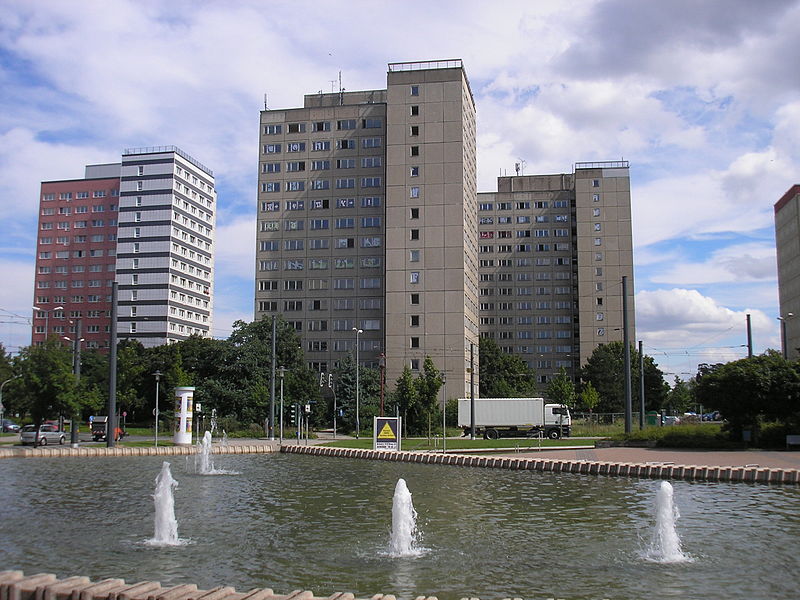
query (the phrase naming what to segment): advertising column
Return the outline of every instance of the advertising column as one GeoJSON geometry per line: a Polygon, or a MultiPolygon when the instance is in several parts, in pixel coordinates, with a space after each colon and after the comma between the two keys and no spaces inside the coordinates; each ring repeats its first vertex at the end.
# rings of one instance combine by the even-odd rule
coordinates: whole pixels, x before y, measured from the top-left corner
{"type": "Polygon", "coordinates": [[[192,441],[193,398],[195,387],[177,387],[175,390],[175,417],[174,421],[175,425],[173,442],[177,445],[190,445],[192,441]]]}

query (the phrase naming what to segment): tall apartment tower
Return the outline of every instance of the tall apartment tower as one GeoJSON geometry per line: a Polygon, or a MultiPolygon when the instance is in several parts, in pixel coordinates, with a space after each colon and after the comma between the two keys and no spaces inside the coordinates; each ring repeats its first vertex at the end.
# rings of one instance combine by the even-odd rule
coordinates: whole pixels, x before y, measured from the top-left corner
{"type": "Polygon", "coordinates": [[[475,134],[475,106],[461,60],[390,64],[385,90],[305,95],[303,108],[262,111],[261,116],[255,306],[256,317],[281,313],[301,334],[310,366],[321,371],[332,369],[347,351],[358,355],[360,364],[377,366],[384,357],[388,381],[399,376],[404,366],[419,370],[427,354],[456,381],[465,381],[470,344],[477,344],[477,258],[475,134]]]}
{"type": "Polygon", "coordinates": [[[212,324],[213,261],[216,196],[213,172],[176,146],[128,149],[123,152],[120,179],[119,234],[117,243],[118,337],[138,339],[145,347],[180,341],[191,335],[209,336],[212,324]]]}
{"type": "Polygon", "coordinates": [[[85,348],[107,348],[110,328],[111,289],[115,276],[119,183],[119,165],[86,166],[86,173],[83,179],[41,182],[36,263],[35,269],[32,335],[32,344],[39,345],[49,336],[67,337],[74,341],[78,328],[85,348]]]}
{"type": "Polygon", "coordinates": [[[120,163],[87,166],[84,179],[42,182],[34,302],[33,344],[41,344],[49,334],[76,339],[68,334],[79,332],[85,348],[109,347],[112,283],[118,281],[118,337],[139,339],[146,347],[185,339],[192,334],[210,336],[212,317],[213,245],[216,199],[212,172],[176,147],[166,147],[126,150],[120,163]]]}
{"type": "Polygon", "coordinates": [[[622,277],[627,276],[630,343],[636,340],[633,297],[633,273],[629,167],[625,161],[594,163],[576,163],[574,173],[566,174],[499,177],[497,192],[479,193],[479,292],[480,336],[494,338],[506,352],[518,354],[535,370],[541,388],[563,367],[572,378],[598,345],[623,339],[622,306],[622,277]]]}
{"type": "Polygon", "coordinates": [[[800,184],[794,184],[774,205],[779,297],[782,347],[785,356],[792,361],[798,359],[800,346],[800,184]]]}

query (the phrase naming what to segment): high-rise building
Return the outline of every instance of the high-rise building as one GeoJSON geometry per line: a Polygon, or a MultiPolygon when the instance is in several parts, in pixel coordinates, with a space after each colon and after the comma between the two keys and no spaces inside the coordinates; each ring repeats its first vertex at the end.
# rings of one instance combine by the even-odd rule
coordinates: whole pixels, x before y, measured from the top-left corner
{"type": "Polygon", "coordinates": [[[303,107],[261,112],[255,316],[282,314],[300,334],[311,369],[330,371],[346,352],[358,355],[360,364],[375,366],[385,361],[387,381],[397,378],[404,367],[420,370],[427,355],[447,374],[448,396],[469,395],[471,350],[478,368],[477,344],[479,335],[495,337],[506,350],[524,355],[544,385],[563,365],[572,376],[599,343],[622,339],[621,276],[628,276],[631,318],[633,314],[633,279],[628,162],[578,163],[572,174],[499,178],[497,192],[478,194],[476,180],[476,109],[467,77],[460,60],[389,64],[386,89],[305,95],[303,107]]]}
{"type": "Polygon", "coordinates": [[[563,174],[499,177],[497,192],[479,193],[479,307],[481,336],[495,339],[504,351],[520,355],[536,371],[538,382],[543,386],[563,368],[573,377],[598,345],[623,339],[622,298],[622,276],[627,277],[630,343],[634,343],[635,333],[629,167],[625,160],[594,163],[576,163],[574,173],[563,174]]]}
{"type": "Polygon", "coordinates": [[[42,182],[34,300],[33,344],[40,344],[49,335],[69,336],[79,332],[86,348],[107,348],[109,344],[112,283],[118,281],[118,337],[139,339],[146,347],[185,339],[190,335],[210,336],[212,316],[213,242],[216,202],[213,172],[179,149],[174,146],[126,150],[120,163],[87,166],[84,179],[42,182]]]}
{"type": "Polygon", "coordinates": [[[800,347],[800,184],[795,184],[782,196],[774,206],[777,259],[781,333],[781,342],[784,354],[791,360],[797,360],[800,347]]]}

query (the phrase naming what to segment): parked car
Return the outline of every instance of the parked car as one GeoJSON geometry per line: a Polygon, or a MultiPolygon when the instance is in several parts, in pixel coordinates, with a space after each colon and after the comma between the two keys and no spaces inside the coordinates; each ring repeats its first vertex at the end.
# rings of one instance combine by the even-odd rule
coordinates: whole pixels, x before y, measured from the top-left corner
{"type": "Polygon", "coordinates": [[[714,411],[712,412],[703,414],[702,419],[704,421],[717,421],[721,420],[719,411],[714,411]]]}
{"type": "Polygon", "coordinates": [[[663,423],[665,425],[677,425],[681,422],[679,417],[675,416],[664,416],[663,423]]]}
{"type": "MultiPolygon", "coordinates": [[[[39,445],[46,445],[49,443],[57,443],[63,445],[66,441],[65,433],[59,430],[57,426],[49,424],[44,424],[40,426],[39,435],[39,445]]],[[[21,429],[20,436],[20,440],[22,444],[33,444],[36,438],[36,425],[27,425],[21,429]]]]}
{"type": "Polygon", "coordinates": [[[18,433],[20,430],[20,426],[12,421],[7,419],[3,419],[2,424],[2,432],[8,433],[9,432],[14,433],[18,433]]]}

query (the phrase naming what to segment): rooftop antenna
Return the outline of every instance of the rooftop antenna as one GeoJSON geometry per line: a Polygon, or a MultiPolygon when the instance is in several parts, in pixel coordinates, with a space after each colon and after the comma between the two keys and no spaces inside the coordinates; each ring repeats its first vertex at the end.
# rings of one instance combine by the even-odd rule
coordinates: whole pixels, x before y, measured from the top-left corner
{"type": "Polygon", "coordinates": [[[341,69],[338,74],[339,88],[340,101],[340,105],[344,105],[343,97],[344,89],[342,86],[342,76],[341,69]]]}
{"type": "Polygon", "coordinates": [[[521,158],[517,160],[520,162],[515,163],[515,168],[517,172],[518,177],[520,174],[524,176],[524,169],[526,165],[526,161],[521,158]]]}
{"type": "Polygon", "coordinates": [[[269,110],[267,103],[267,95],[265,92],[264,97],[264,110],[269,110]]]}

